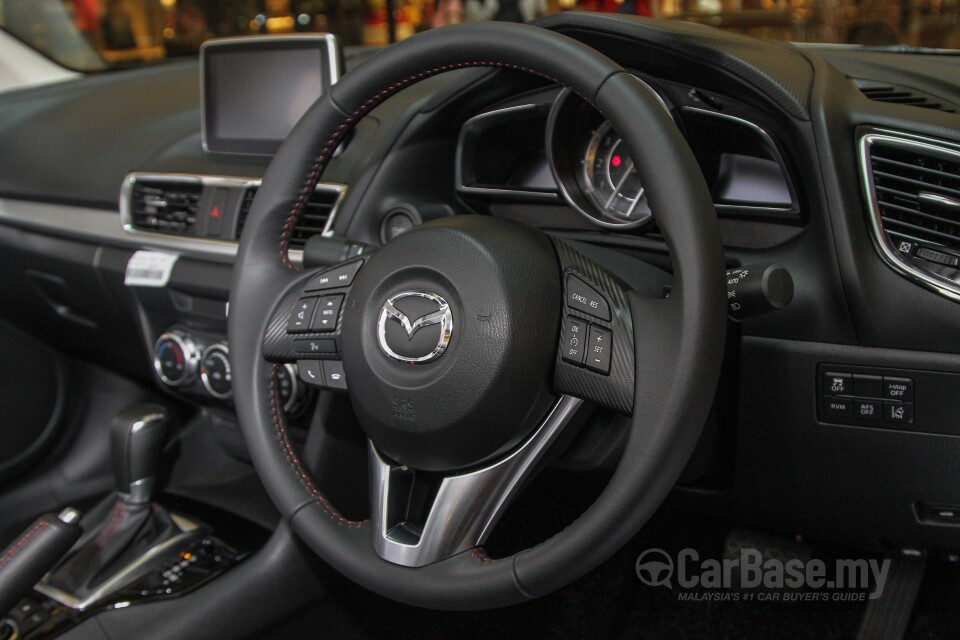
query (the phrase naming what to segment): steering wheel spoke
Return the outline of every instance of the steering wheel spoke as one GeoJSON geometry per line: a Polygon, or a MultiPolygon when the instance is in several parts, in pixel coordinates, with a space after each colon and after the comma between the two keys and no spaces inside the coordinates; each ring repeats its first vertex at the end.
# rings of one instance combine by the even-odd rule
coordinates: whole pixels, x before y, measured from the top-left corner
{"type": "Polygon", "coordinates": [[[279,295],[263,338],[263,351],[265,359],[277,363],[297,363],[301,378],[308,384],[337,391],[346,391],[347,387],[342,362],[341,324],[345,302],[354,278],[364,264],[364,258],[355,258],[333,266],[310,270],[301,274],[279,295]]]}
{"type": "Polygon", "coordinates": [[[425,473],[386,460],[371,442],[368,446],[371,483],[371,508],[375,551],[384,560],[407,567],[419,567],[434,563],[483,544],[525,480],[536,470],[537,464],[584,401],[564,395],[556,401],[535,431],[511,453],[499,461],[473,471],[457,475],[445,475],[425,473]]]}
{"type": "Polygon", "coordinates": [[[557,393],[572,395],[625,414],[630,414],[633,408],[635,385],[634,324],[628,299],[626,286],[606,270],[562,241],[554,239],[563,275],[563,303],[560,339],[556,361],[554,389],[557,393]]]}
{"type": "Polygon", "coordinates": [[[278,508],[297,534],[331,566],[384,596],[431,608],[476,609],[513,604],[547,593],[594,568],[636,533],[670,491],[697,441],[719,373],[725,330],[724,258],[711,198],[697,163],[679,131],[646,85],[604,56],[569,37],[527,25],[498,23],[433,30],[402,42],[349,73],[309,109],[273,159],[248,215],[232,287],[229,332],[238,415],[252,459],[278,508]],[[315,184],[345,136],[372,109],[401,89],[436,74],[469,67],[498,68],[535,73],[585,96],[623,135],[639,171],[649,177],[646,194],[671,254],[674,287],[667,301],[637,285],[628,272],[550,237],[534,227],[489,216],[454,216],[426,222],[385,244],[351,276],[324,279],[320,271],[290,274],[289,237],[315,184]],[[549,540],[500,563],[466,552],[484,543],[509,503],[583,400],[632,416],[622,462],[599,498],[583,515],[549,540]],[[342,362],[354,411],[370,445],[373,517],[357,523],[342,516],[301,462],[271,389],[277,364],[291,362],[306,368],[342,362]]]}

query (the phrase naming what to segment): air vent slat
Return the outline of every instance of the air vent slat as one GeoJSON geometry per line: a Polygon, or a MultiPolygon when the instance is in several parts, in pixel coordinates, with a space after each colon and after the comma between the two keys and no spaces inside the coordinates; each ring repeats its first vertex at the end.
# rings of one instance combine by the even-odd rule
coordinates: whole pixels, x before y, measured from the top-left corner
{"type": "Polygon", "coordinates": [[[918,204],[918,198],[916,194],[907,192],[900,190],[882,186],[878,186],[877,190],[881,192],[901,199],[905,201],[909,201],[913,204],[918,204]]]}
{"type": "Polygon", "coordinates": [[[956,242],[957,236],[953,234],[939,232],[922,226],[912,224],[898,220],[883,217],[884,224],[904,227],[918,233],[921,239],[926,239],[930,236],[941,239],[945,242],[945,246],[951,246],[951,244],[956,242]]]}
{"type": "Polygon", "coordinates": [[[958,179],[957,175],[946,171],[942,171],[931,167],[918,165],[900,161],[891,158],[878,156],[874,156],[872,159],[874,163],[884,164],[890,166],[899,167],[905,169],[918,171],[924,174],[928,174],[951,179],[958,179]]]}
{"type": "Polygon", "coordinates": [[[186,181],[138,179],[131,190],[129,208],[131,215],[130,223],[136,230],[153,231],[183,235],[193,235],[198,206],[203,187],[198,181],[186,181]]]}
{"type": "MultiPolygon", "coordinates": [[[[335,189],[325,185],[319,185],[305,206],[291,232],[289,244],[289,249],[302,249],[311,236],[322,233],[326,226],[340,193],[340,189],[335,189]]],[[[239,216],[237,238],[239,238],[246,220],[256,192],[256,186],[247,189],[242,202],[239,216]]]]}
{"type": "Polygon", "coordinates": [[[868,80],[854,79],[854,82],[866,97],[874,101],[913,106],[952,113],[957,113],[958,107],[924,92],[909,87],[890,85],[878,85],[868,80]]]}
{"type": "MultiPolygon", "coordinates": [[[[882,208],[885,214],[891,211],[901,212],[907,215],[914,216],[927,220],[934,225],[943,225],[960,226],[960,222],[941,216],[923,212],[913,209],[889,203],[882,203],[882,208]]],[[[891,220],[900,220],[903,218],[895,218],[891,216],[891,220]]],[[[931,228],[936,229],[939,227],[934,226],[931,228]]]]}
{"type": "MultiPolygon", "coordinates": [[[[895,180],[901,183],[908,183],[919,187],[925,190],[936,189],[950,195],[957,193],[957,189],[952,188],[939,183],[916,179],[881,171],[874,169],[875,179],[884,179],[895,180]]],[[[958,186],[960,186],[960,177],[958,177],[958,186]]]]}
{"type": "Polygon", "coordinates": [[[872,175],[876,204],[883,229],[889,236],[907,236],[910,241],[946,248],[960,253],[960,209],[950,207],[950,201],[960,201],[960,154],[947,149],[908,141],[887,139],[874,141],[869,148],[869,165],[872,175]]]}

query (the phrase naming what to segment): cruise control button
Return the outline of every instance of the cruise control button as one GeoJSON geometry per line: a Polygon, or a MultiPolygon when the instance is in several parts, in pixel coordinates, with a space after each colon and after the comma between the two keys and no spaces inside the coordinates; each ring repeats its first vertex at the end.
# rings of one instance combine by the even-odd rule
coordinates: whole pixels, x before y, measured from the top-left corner
{"type": "Polygon", "coordinates": [[[882,397],[893,400],[900,400],[905,402],[909,402],[913,401],[913,380],[908,378],[890,377],[883,377],[883,392],[882,397]]]}
{"type": "Polygon", "coordinates": [[[609,306],[605,299],[592,287],[576,276],[571,274],[567,278],[567,284],[566,302],[568,307],[588,314],[603,320],[610,320],[611,318],[609,306]]]}
{"type": "Polygon", "coordinates": [[[338,361],[323,361],[324,383],[327,388],[335,390],[347,390],[346,380],[342,362],[338,361]]]}
{"type": "Polygon", "coordinates": [[[879,420],[881,417],[881,403],[876,401],[858,401],[856,399],[853,403],[853,418],[859,420],[879,420]]]}
{"type": "Polygon", "coordinates": [[[356,274],[362,266],[364,261],[360,259],[340,265],[320,273],[312,278],[306,285],[305,290],[309,292],[329,289],[350,286],[356,274]]]}
{"type": "Polygon", "coordinates": [[[852,401],[846,398],[836,398],[827,396],[823,398],[824,413],[831,416],[849,417],[851,416],[852,408],[852,401]]]}
{"type": "Polygon", "coordinates": [[[600,373],[608,374],[610,370],[612,341],[612,334],[610,330],[591,324],[589,328],[588,338],[586,348],[586,355],[585,364],[587,368],[600,373]]]}
{"type": "Polygon", "coordinates": [[[302,360],[297,363],[298,367],[299,377],[308,384],[314,386],[322,386],[324,381],[324,376],[321,361],[313,360],[302,360]]]}
{"type": "Polygon", "coordinates": [[[852,377],[850,373],[828,372],[824,374],[823,387],[824,394],[829,395],[852,395],[852,377]]]}
{"type": "Polygon", "coordinates": [[[318,357],[322,355],[330,355],[336,353],[336,344],[334,340],[330,339],[318,339],[314,340],[308,339],[294,340],[294,348],[297,355],[313,356],[318,357]]]}
{"type": "Polygon", "coordinates": [[[566,316],[563,327],[562,358],[564,361],[579,365],[584,363],[585,343],[587,339],[587,322],[571,316],[566,316]]]}
{"type": "Polygon", "coordinates": [[[885,402],[883,405],[883,418],[885,422],[892,424],[912,424],[913,420],[913,403],[885,402]]]}
{"type": "Polygon", "coordinates": [[[300,298],[294,306],[288,323],[287,330],[288,333],[305,333],[309,331],[310,323],[319,298],[312,297],[307,298],[300,298]]]}
{"type": "Polygon", "coordinates": [[[325,332],[336,330],[337,322],[344,295],[333,295],[320,298],[313,320],[310,325],[310,329],[314,331],[325,332]]]}

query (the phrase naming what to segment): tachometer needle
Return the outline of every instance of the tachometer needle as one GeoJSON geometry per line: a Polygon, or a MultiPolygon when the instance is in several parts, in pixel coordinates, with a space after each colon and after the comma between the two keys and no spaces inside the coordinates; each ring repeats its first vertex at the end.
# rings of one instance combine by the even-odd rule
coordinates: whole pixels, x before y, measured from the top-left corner
{"type": "Polygon", "coordinates": [[[630,218],[639,201],[644,194],[645,190],[641,185],[641,187],[635,198],[631,202],[630,206],[625,214],[625,217],[630,218]]]}
{"type": "Polygon", "coordinates": [[[614,187],[613,193],[604,205],[604,209],[609,208],[611,204],[620,191],[620,190],[628,177],[633,172],[634,166],[632,159],[630,159],[622,177],[614,187]]]}

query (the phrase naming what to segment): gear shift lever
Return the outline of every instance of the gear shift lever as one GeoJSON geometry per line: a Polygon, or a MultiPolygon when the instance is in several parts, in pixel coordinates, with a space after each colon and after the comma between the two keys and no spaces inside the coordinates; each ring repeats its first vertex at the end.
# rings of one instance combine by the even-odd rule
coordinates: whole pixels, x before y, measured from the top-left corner
{"type": "Polygon", "coordinates": [[[112,463],[115,486],[120,499],[129,504],[140,504],[149,503],[154,495],[155,479],[159,470],[161,453],[167,430],[167,411],[160,405],[145,404],[128,407],[116,415],[111,426],[111,445],[112,463]]]}
{"type": "Polygon", "coordinates": [[[69,555],[49,573],[37,589],[80,608],[105,597],[129,579],[130,567],[150,556],[156,548],[177,536],[182,531],[163,508],[152,502],[167,425],[167,412],[161,405],[143,404],[129,407],[117,414],[111,425],[111,461],[116,493],[107,497],[87,514],[81,523],[85,532],[69,555]]]}

